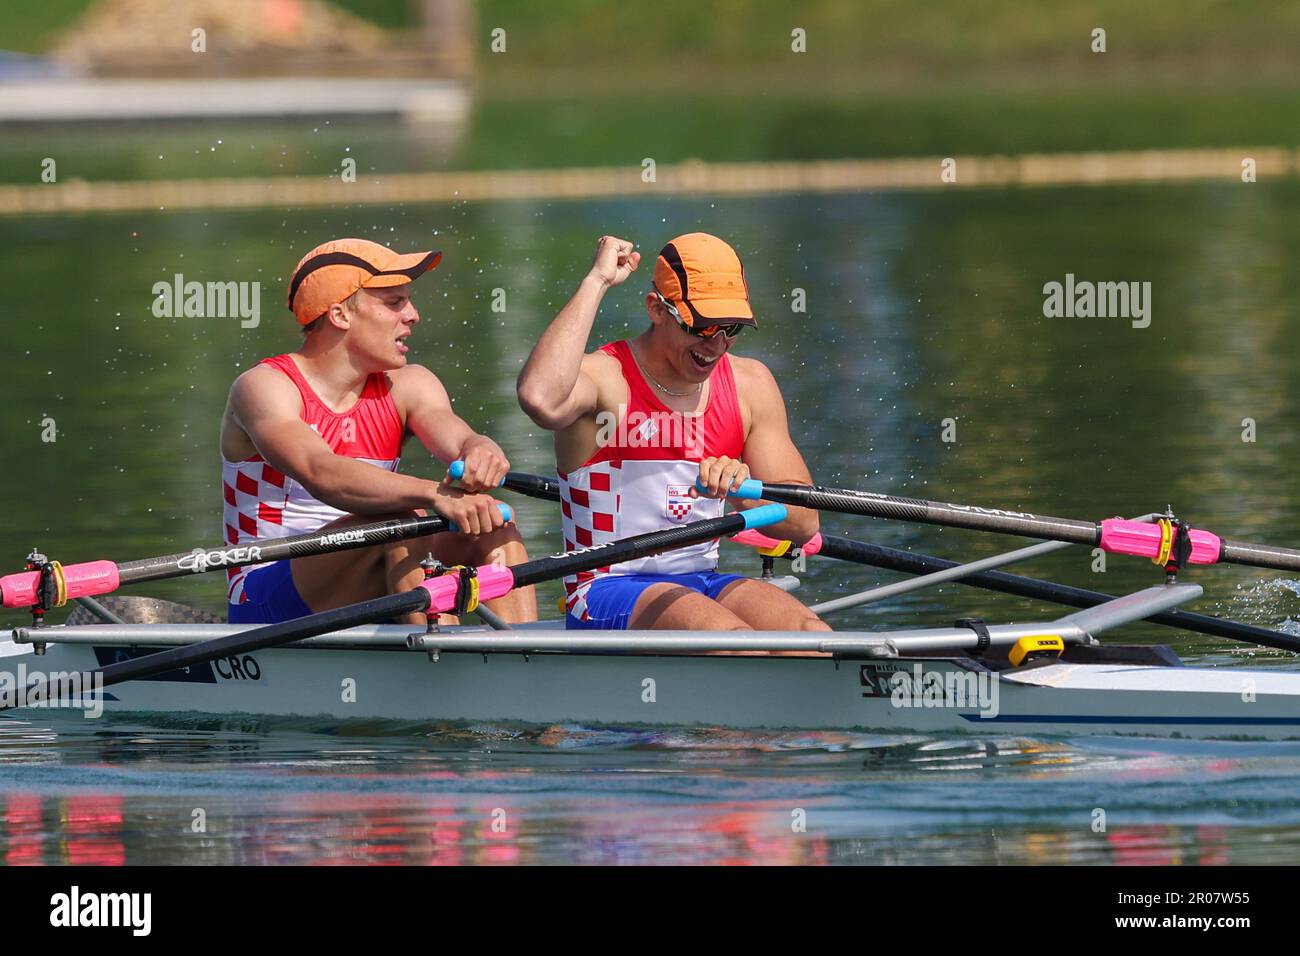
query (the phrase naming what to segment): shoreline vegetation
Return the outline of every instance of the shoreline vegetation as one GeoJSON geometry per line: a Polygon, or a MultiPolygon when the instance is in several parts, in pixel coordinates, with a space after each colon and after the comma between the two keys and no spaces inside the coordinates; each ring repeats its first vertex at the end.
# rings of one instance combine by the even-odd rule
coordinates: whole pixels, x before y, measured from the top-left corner
{"type": "MultiPolygon", "coordinates": [[[[1294,84],[1294,37],[1300,33],[1300,6],[1285,0],[1064,0],[1044,4],[1015,0],[934,0],[920,5],[912,0],[806,0],[794,8],[784,0],[661,0],[651,9],[596,0],[554,0],[546,4],[525,4],[512,0],[478,0],[473,5],[482,42],[478,62],[484,94],[545,95],[536,73],[541,68],[551,78],[575,77],[588,89],[634,79],[641,68],[653,68],[666,80],[739,77],[764,86],[802,75],[849,82],[890,78],[896,84],[954,81],[1035,86],[1053,78],[1147,83],[1162,77],[1221,84],[1234,78],[1251,86],[1268,77],[1294,84]],[[792,64],[791,29],[807,32],[806,63],[792,64]],[[492,30],[506,31],[507,51],[496,56],[485,52],[492,30]],[[1106,53],[1092,52],[1092,30],[1106,30],[1106,53]]],[[[48,0],[10,10],[0,31],[0,48],[35,54],[47,52],[91,8],[93,0],[48,0]]],[[[420,4],[409,0],[330,0],[331,5],[384,29],[399,40],[418,34],[420,4]]]]}
{"type": "MultiPolygon", "coordinates": [[[[663,0],[651,11],[593,0],[560,0],[539,6],[510,0],[479,0],[472,79],[473,106],[462,128],[440,137],[393,120],[292,118],[284,120],[8,126],[0,140],[0,184],[38,186],[40,165],[49,156],[59,160],[59,181],[99,184],[338,177],[342,158],[354,157],[359,178],[442,172],[522,172],[616,168],[637,170],[647,157],[659,164],[805,163],[939,157],[1020,158],[1045,154],[1300,148],[1300,84],[1295,77],[1293,38],[1300,34],[1300,3],[1230,0],[1104,0],[1055,3],[877,0],[856,3],[810,0],[793,10],[780,0],[663,0]],[[807,30],[807,53],[791,52],[791,29],[807,30]],[[496,28],[505,30],[506,52],[491,53],[488,45],[496,28]],[[1095,28],[1106,30],[1106,53],[1091,52],[1095,28]]],[[[91,6],[91,0],[51,0],[15,10],[0,29],[0,48],[42,54],[91,6]]],[[[396,43],[417,43],[420,4],[405,0],[333,0],[335,5],[390,32],[396,43]]]]}

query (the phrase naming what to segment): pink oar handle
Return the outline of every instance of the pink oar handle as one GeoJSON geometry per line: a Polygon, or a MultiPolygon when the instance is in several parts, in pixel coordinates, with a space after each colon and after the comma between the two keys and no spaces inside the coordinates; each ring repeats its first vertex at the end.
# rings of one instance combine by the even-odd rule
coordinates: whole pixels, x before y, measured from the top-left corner
{"type": "MultiPolygon", "coordinates": [[[[118,567],[113,561],[101,560],[63,566],[62,570],[66,586],[68,601],[80,597],[110,593],[119,587],[118,567]]],[[[40,571],[24,571],[0,577],[0,604],[8,608],[29,607],[37,603],[40,571]]]]}
{"type": "MultiPolygon", "coordinates": [[[[1159,555],[1162,541],[1162,531],[1159,524],[1133,521],[1125,519],[1108,519],[1101,522],[1101,534],[1100,547],[1108,552],[1156,559],[1159,555]]],[[[1214,564],[1219,561],[1221,550],[1221,538],[1207,531],[1192,529],[1188,532],[1192,543],[1192,551],[1189,561],[1193,564],[1214,564]]]]}
{"type": "MultiPolygon", "coordinates": [[[[490,600],[504,595],[513,589],[515,585],[514,576],[510,568],[493,565],[482,565],[477,568],[477,576],[480,602],[490,600]]],[[[459,576],[455,573],[448,573],[437,577],[431,578],[418,585],[428,590],[430,597],[430,613],[454,611],[459,583],[459,576]]]]}
{"type": "MultiPolygon", "coordinates": [[[[787,553],[794,548],[793,542],[770,537],[757,530],[747,529],[732,536],[731,540],[736,543],[756,548],[761,551],[769,551],[779,556],[787,553]]],[[[822,537],[819,531],[799,549],[804,555],[815,555],[820,551],[822,543],[822,537]]]]}

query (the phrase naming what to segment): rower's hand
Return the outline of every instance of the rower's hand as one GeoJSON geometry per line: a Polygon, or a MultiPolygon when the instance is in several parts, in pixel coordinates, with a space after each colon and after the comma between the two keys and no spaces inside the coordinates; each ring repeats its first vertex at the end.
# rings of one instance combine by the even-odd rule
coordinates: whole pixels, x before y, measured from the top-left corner
{"type": "MultiPolygon", "coordinates": [[[[461,489],[470,494],[497,489],[509,470],[509,462],[500,446],[488,437],[481,435],[476,435],[465,441],[462,446],[458,457],[464,461],[464,474],[458,483],[461,489]]],[[[450,481],[449,475],[444,481],[450,481]]]]}
{"type": "Polygon", "coordinates": [[[641,257],[631,242],[611,236],[602,236],[599,240],[589,275],[596,277],[608,287],[620,285],[638,267],[641,257]]]}
{"type": "Polygon", "coordinates": [[[489,495],[468,493],[445,482],[438,485],[433,497],[432,506],[436,513],[455,524],[460,533],[471,535],[485,534],[503,526],[505,521],[497,501],[489,495]]]}
{"type": "Polygon", "coordinates": [[[700,491],[693,485],[689,492],[690,497],[723,498],[727,492],[736,488],[751,475],[746,463],[724,456],[707,458],[700,462],[699,479],[706,487],[706,491],[700,491]]]}

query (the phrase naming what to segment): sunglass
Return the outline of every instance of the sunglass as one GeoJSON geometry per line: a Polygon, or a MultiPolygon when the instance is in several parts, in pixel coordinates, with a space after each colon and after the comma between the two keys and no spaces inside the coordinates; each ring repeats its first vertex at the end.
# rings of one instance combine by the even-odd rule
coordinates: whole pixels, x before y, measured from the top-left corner
{"type": "Polygon", "coordinates": [[[697,328],[685,322],[676,308],[660,293],[656,290],[652,290],[682,330],[693,336],[705,339],[711,339],[716,337],[720,334],[729,339],[735,339],[745,327],[745,323],[716,324],[697,328]]]}

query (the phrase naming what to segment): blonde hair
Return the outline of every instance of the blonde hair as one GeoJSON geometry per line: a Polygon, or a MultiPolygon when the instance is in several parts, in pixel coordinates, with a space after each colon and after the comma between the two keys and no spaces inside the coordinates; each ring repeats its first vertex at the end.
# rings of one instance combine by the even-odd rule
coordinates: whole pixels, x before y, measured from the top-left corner
{"type": "MultiPolygon", "coordinates": [[[[350,313],[355,311],[358,307],[360,299],[363,289],[358,288],[355,292],[340,303],[344,310],[350,313]]],[[[323,313],[311,322],[301,326],[301,331],[304,336],[308,335],[322,327],[326,313],[323,313]]]]}

